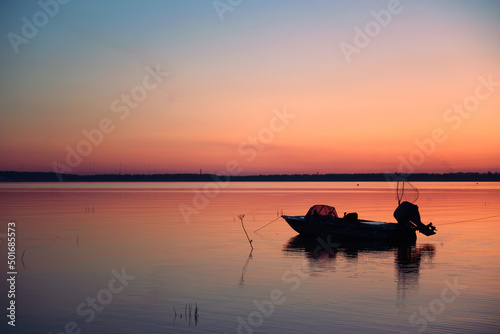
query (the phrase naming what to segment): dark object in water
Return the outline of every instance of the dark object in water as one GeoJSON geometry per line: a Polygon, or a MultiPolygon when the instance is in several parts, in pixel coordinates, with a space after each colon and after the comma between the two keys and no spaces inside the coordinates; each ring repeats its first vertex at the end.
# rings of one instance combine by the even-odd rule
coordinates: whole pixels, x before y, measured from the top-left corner
{"type": "Polygon", "coordinates": [[[313,236],[330,235],[346,239],[364,239],[379,240],[399,242],[416,242],[416,229],[426,235],[435,234],[435,228],[430,224],[427,226],[421,223],[417,225],[413,210],[403,210],[404,214],[412,213],[411,220],[408,215],[401,215],[404,219],[395,223],[391,223],[359,219],[356,213],[347,214],[342,218],[339,217],[334,207],[326,205],[314,205],[309,210],[305,216],[282,216],[293,229],[300,234],[313,236]]]}
{"type": "Polygon", "coordinates": [[[409,202],[404,201],[397,207],[393,214],[398,223],[402,228],[415,229],[427,236],[431,235],[436,234],[436,227],[430,223],[426,225],[422,223],[418,209],[418,206],[409,202]]]}

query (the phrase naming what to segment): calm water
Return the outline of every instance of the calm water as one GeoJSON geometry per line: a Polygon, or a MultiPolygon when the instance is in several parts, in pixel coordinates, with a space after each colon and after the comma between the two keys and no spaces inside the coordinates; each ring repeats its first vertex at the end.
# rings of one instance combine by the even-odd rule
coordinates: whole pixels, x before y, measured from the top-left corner
{"type": "Polygon", "coordinates": [[[364,333],[496,333],[500,324],[500,185],[496,183],[415,183],[420,191],[418,203],[424,223],[431,221],[438,227],[438,234],[432,237],[418,236],[417,244],[410,248],[391,248],[384,245],[334,244],[329,240],[302,240],[281,218],[258,232],[252,232],[276,218],[278,213],[301,215],[313,204],[331,204],[341,213],[357,211],[360,218],[389,221],[396,206],[395,191],[386,183],[286,183],[233,183],[223,189],[202,183],[129,183],[53,184],[0,184],[0,243],[3,275],[7,273],[7,226],[10,221],[16,222],[17,245],[16,282],[16,328],[7,325],[8,286],[4,278],[0,284],[2,300],[2,328],[17,333],[364,333]],[[238,216],[245,213],[244,222],[254,247],[252,254],[238,216]]]}

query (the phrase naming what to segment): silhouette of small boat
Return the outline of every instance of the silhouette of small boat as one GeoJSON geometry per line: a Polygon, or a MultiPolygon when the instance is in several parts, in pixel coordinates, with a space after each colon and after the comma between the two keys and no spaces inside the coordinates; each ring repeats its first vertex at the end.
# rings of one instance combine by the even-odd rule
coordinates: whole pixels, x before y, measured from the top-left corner
{"type": "Polygon", "coordinates": [[[344,214],[344,217],[339,217],[334,207],[326,205],[314,205],[309,210],[305,216],[292,216],[282,215],[291,228],[302,235],[313,236],[332,235],[338,238],[351,239],[369,239],[374,240],[416,242],[416,229],[404,227],[396,223],[390,223],[370,220],[358,219],[357,213],[344,214]]]}

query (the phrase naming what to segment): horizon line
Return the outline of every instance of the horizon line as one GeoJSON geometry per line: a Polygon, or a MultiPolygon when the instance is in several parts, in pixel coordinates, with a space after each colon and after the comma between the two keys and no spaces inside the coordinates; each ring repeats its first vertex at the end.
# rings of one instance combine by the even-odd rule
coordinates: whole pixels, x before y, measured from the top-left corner
{"type": "Polygon", "coordinates": [[[266,174],[244,175],[217,174],[211,173],[180,173],[148,174],[99,174],[89,175],[67,174],[59,174],[55,172],[32,172],[0,171],[0,182],[142,182],[223,182],[238,181],[247,182],[252,181],[257,182],[261,181],[276,182],[302,182],[306,181],[341,182],[388,182],[401,181],[422,182],[443,181],[467,182],[490,181],[495,182],[500,181],[500,173],[496,172],[459,172],[437,173],[415,173],[411,174],[393,173],[337,173],[321,174],[317,173],[313,174],[266,174]]]}

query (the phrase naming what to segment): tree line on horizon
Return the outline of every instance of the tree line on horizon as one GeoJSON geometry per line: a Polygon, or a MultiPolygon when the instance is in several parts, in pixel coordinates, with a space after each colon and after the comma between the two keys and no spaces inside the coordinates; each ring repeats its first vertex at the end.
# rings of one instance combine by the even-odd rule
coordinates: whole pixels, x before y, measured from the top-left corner
{"type": "Polygon", "coordinates": [[[396,181],[400,180],[417,181],[500,181],[500,173],[494,172],[481,173],[477,172],[435,173],[394,174],[376,173],[351,173],[309,174],[279,174],[257,175],[219,176],[215,174],[180,173],[170,174],[171,173],[159,174],[99,174],[89,175],[67,174],[60,174],[52,172],[30,172],[0,171],[0,182],[180,182],[251,181],[256,182],[261,181],[266,181],[270,182],[275,181],[307,181],[311,182],[316,181],[351,181],[355,182],[368,181],[378,182],[383,181],[396,181]]]}

